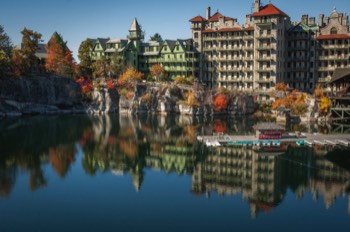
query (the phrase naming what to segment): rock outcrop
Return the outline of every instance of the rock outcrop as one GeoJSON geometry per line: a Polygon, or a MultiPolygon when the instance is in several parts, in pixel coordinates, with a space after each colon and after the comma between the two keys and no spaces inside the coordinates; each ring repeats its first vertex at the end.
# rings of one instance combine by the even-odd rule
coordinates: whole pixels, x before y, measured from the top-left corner
{"type": "Polygon", "coordinates": [[[258,105],[254,101],[253,97],[244,93],[238,93],[228,99],[229,101],[227,109],[220,111],[214,111],[212,100],[215,95],[203,87],[202,88],[198,88],[191,86],[186,86],[171,84],[140,84],[135,87],[133,94],[133,98],[128,98],[125,96],[120,96],[119,105],[119,113],[136,114],[148,113],[171,114],[196,115],[228,115],[226,114],[235,115],[246,115],[254,113],[258,105]],[[196,105],[189,105],[185,98],[189,92],[193,92],[197,103],[196,105]]]}
{"type": "Polygon", "coordinates": [[[36,77],[17,79],[8,78],[0,79],[0,115],[5,116],[17,116],[29,114],[49,114],[72,113],[80,113],[84,111],[81,102],[81,90],[79,85],[72,80],[68,78],[53,76],[48,77],[36,77]]]}
{"type": "Polygon", "coordinates": [[[103,114],[118,113],[119,106],[118,108],[119,97],[118,92],[114,89],[100,88],[102,89],[96,89],[92,91],[91,96],[91,100],[88,102],[84,103],[86,113],[91,114],[103,114]]]}

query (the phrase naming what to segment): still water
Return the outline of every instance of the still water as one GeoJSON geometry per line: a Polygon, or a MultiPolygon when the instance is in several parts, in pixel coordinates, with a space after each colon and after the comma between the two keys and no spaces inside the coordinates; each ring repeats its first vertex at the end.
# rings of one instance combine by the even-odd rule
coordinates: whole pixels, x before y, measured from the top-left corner
{"type": "MultiPolygon", "coordinates": [[[[350,151],[339,147],[333,148],[284,146],[282,153],[273,156],[238,147],[207,148],[196,142],[196,136],[216,132],[232,134],[251,134],[255,120],[246,118],[194,119],[190,117],[176,117],[146,116],[142,117],[112,116],[91,117],[85,116],[59,116],[55,117],[35,117],[0,120],[0,231],[178,231],[350,231],[350,151]]],[[[301,127],[301,130],[323,130],[331,132],[332,128],[320,128],[301,127]]]]}

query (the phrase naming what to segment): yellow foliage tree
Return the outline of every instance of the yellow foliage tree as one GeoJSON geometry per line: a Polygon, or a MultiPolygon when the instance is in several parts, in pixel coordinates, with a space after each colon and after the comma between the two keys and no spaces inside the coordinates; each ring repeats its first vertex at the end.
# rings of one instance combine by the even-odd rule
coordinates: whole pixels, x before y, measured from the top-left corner
{"type": "Polygon", "coordinates": [[[331,106],[331,101],[328,97],[324,96],[320,98],[320,113],[322,114],[326,114],[328,113],[331,106]]]}
{"type": "Polygon", "coordinates": [[[130,67],[126,69],[124,73],[121,74],[118,80],[118,85],[123,86],[132,84],[134,82],[140,82],[144,78],[144,74],[131,67],[130,67]]]}

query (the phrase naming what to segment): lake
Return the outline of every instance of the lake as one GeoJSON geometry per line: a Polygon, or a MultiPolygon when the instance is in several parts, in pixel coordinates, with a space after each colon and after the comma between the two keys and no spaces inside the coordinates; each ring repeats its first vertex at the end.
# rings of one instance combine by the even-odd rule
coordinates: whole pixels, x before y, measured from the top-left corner
{"type": "MultiPolygon", "coordinates": [[[[243,231],[350,231],[350,150],[343,147],[299,147],[294,144],[284,145],[279,153],[271,154],[240,147],[226,147],[208,148],[197,142],[196,135],[207,135],[217,132],[232,134],[254,134],[252,127],[257,121],[251,118],[195,118],[184,116],[110,116],[43,116],[2,119],[0,123],[0,232],[13,231],[243,231]]],[[[289,130],[331,132],[333,127],[290,125],[289,130]]]]}

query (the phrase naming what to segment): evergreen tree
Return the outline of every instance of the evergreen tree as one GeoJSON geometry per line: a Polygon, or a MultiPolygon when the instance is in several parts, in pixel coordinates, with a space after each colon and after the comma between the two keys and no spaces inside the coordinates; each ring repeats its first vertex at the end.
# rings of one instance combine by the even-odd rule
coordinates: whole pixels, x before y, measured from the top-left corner
{"type": "Polygon", "coordinates": [[[10,64],[10,60],[11,50],[12,44],[10,39],[8,35],[6,34],[2,25],[0,25],[0,77],[6,76],[8,73],[10,64]]]}
{"type": "Polygon", "coordinates": [[[162,42],[163,40],[160,34],[159,33],[155,33],[154,35],[150,37],[150,39],[151,41],[162,42]]]}
{"type": "Polygon", "coordinates": [[[80,61],[80,65],[83,75],[91,75],[92,73],[92,67],[93,63],[91,55],[91,52],[93,48],[93,43],[91,39],[87,39],[81,43],[78,52],[78,57],[80,61]]]}
{"type": "Polygon", "coordinates": [[[22,37],[22,42],[21,46],[20,55],[22,59],[20,62],[20,69],[22,70],[22,74],[29,74],[32,68],[37,66],[37,58],[35,54],[37,50],[39,42],[42,36],[40,33],[25,28],[21,31],[22,37]]]}

